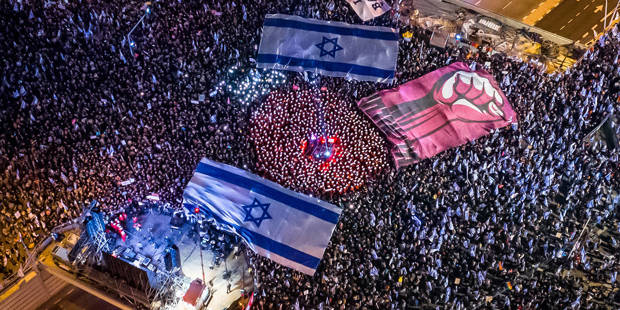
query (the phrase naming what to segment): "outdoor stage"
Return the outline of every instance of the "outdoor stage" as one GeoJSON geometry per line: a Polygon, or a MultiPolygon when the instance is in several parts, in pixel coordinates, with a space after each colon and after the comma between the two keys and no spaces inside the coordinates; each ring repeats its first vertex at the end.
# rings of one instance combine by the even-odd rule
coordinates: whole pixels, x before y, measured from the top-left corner
{"type": "MultiPolygon", "coordinates": [[[[252,291],[253,281],[243,252],[234,252],[238,247],[231,245],[224,252],[215,245],[223,242],[217,238],[223,233],[215,231],[195,215],[190,215],[190,219],[171,221],[176,216],[165,208],[139,206],[135,213],[128,209],[125,217],[118,214],[106,216],[107,237],[110,255],[104,260],[103,269],[112,276],[123,278],[124,274],[136,271],[133,267],[143,270],[148,274],[148,281],[153,290],[166,289],[172,278],[183,285],[173,287],[178,303],[185,293],[191,281],[198,279],[203,280],[206,285],[207,294],[202,294],[211,309],[222,309],[228,307],[242,296],[243,292],[252,291]],[[171,272],[174,268],[167,267],[165,256],[173,243],[179,250],[180,272],[171,272]],[[109,225],[114,222],[120,223],[126,236],[125,240],[109,225]],[[119,261],[127,263],[118,268],[119,261]]],[[[78,247],[97,245],[92,238],[78,247]]],[[[130,275],[128,283],[132,283],[132,279],[130,275]]]]}

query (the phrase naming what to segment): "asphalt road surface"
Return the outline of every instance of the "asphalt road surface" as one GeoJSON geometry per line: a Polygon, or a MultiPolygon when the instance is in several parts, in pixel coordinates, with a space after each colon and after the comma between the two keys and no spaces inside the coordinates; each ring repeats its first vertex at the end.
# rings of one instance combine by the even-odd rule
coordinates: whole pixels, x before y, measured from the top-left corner
{"type": "Polygon", "coordinates": [[[535,8],[540,4],[542,0],[462,0],[468,3],[498,14],[504,16],[520,21],[526,16],[535,8]]]}
{"type": "MultiPolygon", "coordinates": [[[[540,20],[536,25],[538,27],[560,35],[567,38],[580,42],[584,44],[593,39],[595,29],[599,34],[603,29],[603,18],[605,14],[605,0],[565,0],[559,5],[540,20]]],[[[607,17],[608,23],[613,17],[611,13],[617,5],[619,0],[608,0],[608,15],[607,17]]]]}
{"type": "Polygon", "coordinates": [[[36,310],[89,310],[93,309],[102,310],[117,310],[118,308],[76,287],[71,285],[68,285],[55,295],[53,296],[40,307],[36,310]]]}
{"type": "MultiPolygon", "coordinates": [[[[603,18],[605,14],[605,0],[562,0],[560,4],[547,13],[544,17],[537,22],[535,26],[559,35],[579,42],[585,44],[594,38],[594,29],[599,33],[603,30],[603,18]]],[[[527,16],[543,2],[543,0],[463,0],[463,1],[495,13],[517,20],[522,21],[527,16]]],[[[607,0],[608,22],[613,17],[612,13],[619,0],[607,0]]]]}

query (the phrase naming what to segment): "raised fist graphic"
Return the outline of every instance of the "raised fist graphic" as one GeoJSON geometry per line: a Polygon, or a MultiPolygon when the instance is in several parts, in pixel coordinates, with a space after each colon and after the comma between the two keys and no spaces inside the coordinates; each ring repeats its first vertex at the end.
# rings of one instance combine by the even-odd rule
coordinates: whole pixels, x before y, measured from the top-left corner
{"type": "Polygon", "coordinates": [[[450,106],[453,112],[460,117],[468,119],[480,120],[497,119],[503,119],[505,115],[503,111],[504,101],[498,89],[496,89],[488,79],[480,76],[476,72],[459,71],[455,71],[443,83],[441,78],[434,88],[433,96],[435,100],[439,102],[450,106]],[[472,110],[482,115],[471,114],[472,110]],[[466,110],[462,110],[463,107],[470,108],[466,110]]]}

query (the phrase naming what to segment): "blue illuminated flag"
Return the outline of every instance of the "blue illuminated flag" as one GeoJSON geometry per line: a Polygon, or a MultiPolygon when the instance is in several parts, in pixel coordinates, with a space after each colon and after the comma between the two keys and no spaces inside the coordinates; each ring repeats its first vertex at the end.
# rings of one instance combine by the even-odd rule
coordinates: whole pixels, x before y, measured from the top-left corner
{"type": "Polygon", "coordinates": [[[391,82],[395,75],[398,52],[398,31],[394,28],[348,24],[340,22],[323,21],[282,14],[268,14],[265,19],[263,27],[263,32],[257,58],[257,68],[277,69],[301,72],[308,71],[318,73],[329,76],[350,78],[364,81],[385,82],[391,82]]]}
{"type": "Polygon", "coordinates": [[[324,201],[289,190],[275,183],[252,174],[244,170],[203,158],[199,164],[182,197],[185,207],[194,212],[196,207],[214,218],[224,229],[241,237],[253,251],[278,263],[313,276],[318,266],[341,214],[341,209],[324,201]]]}

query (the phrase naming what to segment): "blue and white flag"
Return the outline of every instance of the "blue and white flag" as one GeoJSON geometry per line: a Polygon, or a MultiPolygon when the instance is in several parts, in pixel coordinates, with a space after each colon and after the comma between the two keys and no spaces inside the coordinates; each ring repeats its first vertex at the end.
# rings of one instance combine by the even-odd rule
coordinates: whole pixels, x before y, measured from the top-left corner
{"type": "Polygon", "coordinates": [[[275,183],[252,174],[244,170],[203,158],[199,164],[183,195],[183,204],[193,212],[197,206],[199,211],[215,218],[222,228],[241,237],[253,251],[278,263],[310,275],[314,275],[341,214],[341,209],[323,201],[287,189],[275,183]]]}
{"type": "Polygon", "coordinates": [[[363,81],[390,82],[394,79],[398,52],[398,31],[394,28],[359,25],[353,25],[341,22],[325,21],[281,14],[267,14],[263,26],[263,33],[257,58],[257,68],[279,69],[299,72],[310,71],[329,76],[350,78],[363,81]]]}

